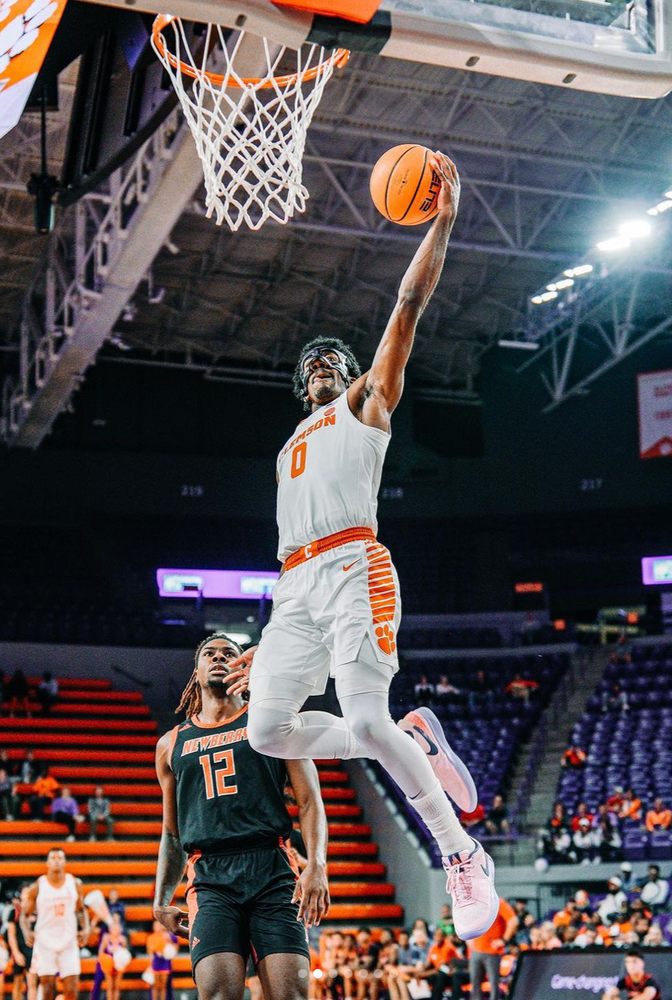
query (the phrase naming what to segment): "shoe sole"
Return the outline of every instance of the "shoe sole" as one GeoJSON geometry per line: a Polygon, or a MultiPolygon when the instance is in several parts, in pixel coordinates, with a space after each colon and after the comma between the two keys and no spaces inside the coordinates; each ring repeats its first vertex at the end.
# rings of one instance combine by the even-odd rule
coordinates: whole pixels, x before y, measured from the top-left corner
{"type": "Polygon", "coordinates": [[[468,936],[458,930],[456,925],[455,931],[459,938],[465,941],[472,940],[486,933],[491,928],[498,916],[500,899],[494,887],[495,866],[491,857],[487,855],[492,871],[492,890],[491,907],[488,922],[483,926],[479,928],[471,930],[468,936]]]}
{"type": "Polygon", "coordinates": [[[446,739],[441,725],[437,717],[429,708],[421,707],[415,710],[415,714],[420,715],[428,726],[434,739],[448,759],[453,769],[457,774],[464,787],[464,796],[457,797],[448,789],[444,788],[461,810],[468,813],[473,812],[478,804],[478,793],[472,776],[467,766],[453,750],[446,739]]]}

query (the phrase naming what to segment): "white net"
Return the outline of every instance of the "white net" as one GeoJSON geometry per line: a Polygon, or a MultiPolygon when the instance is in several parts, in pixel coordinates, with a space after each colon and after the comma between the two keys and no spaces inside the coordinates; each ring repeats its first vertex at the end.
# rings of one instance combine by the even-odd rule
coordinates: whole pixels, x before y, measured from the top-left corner
{"type": "Polygon", "coordinates": [[[204,172],[207,215],[236,231],[243,223],[253,230],[259,229],[269,217],[284,225],[298,212],[304,212],[309,193],[302,182],[302,163],[307,129],[335,67],[346,62],[349,54],[343,50],[328,51],[317,45],[307,45],[297,51],[210,23],[197,45],[202,54],[194,57],[181,19],[162,15],[157,18],[151,43],[170,77],[195,141],[204,172]],[[257,61],[257,75],[253,80],[239,74],[246,60],[246,44],[253,40],[257,61]],[[282,62],[289,55],[295,61],[290,72],[277,77],[282,62]]]}

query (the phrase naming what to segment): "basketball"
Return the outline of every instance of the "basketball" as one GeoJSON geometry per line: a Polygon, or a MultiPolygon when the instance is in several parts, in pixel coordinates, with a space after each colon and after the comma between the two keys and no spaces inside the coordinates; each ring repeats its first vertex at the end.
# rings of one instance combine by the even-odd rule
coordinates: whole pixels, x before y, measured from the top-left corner
{"type": "Polygon", "coordinates": [[[434,152],[427,147],[416,144],[403,144],[392,147],[381,156],[373,168],[370,179],[370,190],[372,199],[379,212],[390,221],[406,226],[418,225],[434,218],[438,210],[438,196],[441,186],[439,175],[431,168],[429,160],[434,152]]]}

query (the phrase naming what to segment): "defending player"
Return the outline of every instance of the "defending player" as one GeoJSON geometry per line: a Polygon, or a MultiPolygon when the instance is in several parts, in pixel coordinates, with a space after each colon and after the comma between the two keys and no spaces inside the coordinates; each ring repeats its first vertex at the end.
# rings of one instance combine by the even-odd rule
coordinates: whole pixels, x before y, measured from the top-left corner
{"type": "Polygon", "coordinates": [[[410,714],[401,725],[413,738],[412,742],[393,724],[388,711],[388,689],[398,666],[396,639],[400,618],[398,579],[387,549],[376,541],[377,496],[384,458],[389,441],[391,417],[402,395],[405,368],[412,348],[416,325],[439,279],[459,200],[460,186],[456,168],[447,156],[436,152],[432,165],[440,177],[439,212],[402,280],[397,301],[369,371],[362,375],[351,350],[337,338],[318,338],[305,346],[295,373],[295,392],[310,412],[281,451],[277,462],[279,552],[284,571],[274,590],[273,614],[259,646],[231,665],[241,672],[251,663],[249,737],[256,750],[282,758],[376,758],[400,786],[437,841],[444,860],[457,934],[467,940],[488,931],[498,912],[492,860],[461,827],[444,791],[466,812],[474,809],[478,798],[469,771],[449,747],[436,717],[426,708],[410,714]],[[308,696],[323,692],[331,668],[344,718],[318,712],[298,713],[308,696]]]}
{"type": "Polygon", "coordinates": [[[660,986],[650,973],[645,972],[645,961],[640,951],[636,948],[631,948],[626,953],[624,962],[625,966],[625,975],[618,980],[617,984],[606,991],[603,995],[603,1000],[620,1000],[624,998],[631,1000],[662,1000],[662,994],[660,986]]]}
{"type": "Polygon", "coordinates": [[[46,859],[46,873],[28,888],[19,918],[26,945],[33,948],[33,968],[38,977],[43,1000],[54,1000],[57,976],[61,979],[64,1000],[76,1000],[79,990],[80,960],[79,949],[86,943],[89,933],[88,913],[84,904],[81,880],[66,872],[66,855],[62,848],[51,848],[46,859]],[[33,928],[30,924],[29,918],[35,912],[37,917],[33,928]]]}
{"type": "Polygon", "coordinates": [[[247,739],[247,706],[240,694],[228,695],[229,663],[240,656],[241,649],[223,633],[216,633],[198,646],[195,669],[177,711],[186,710],[187,720],[163,736],[157,746],[156,767],[163,794],[163,828],[158,860],[154,915],[170,932],[189,938],[193,971],[201,1000],[242,1000],[248,954],[253,953],[265,1000],[306,1000],[310,969],[306,927],[319,923],[330,905],[326,868],[327,825],[316,769],[312,761],[281,761],[255,752],[247,739]],[[287,775],[293,787],[309,862],[299,877],[285,846],[293,826],[283,799],[287,775]],[[171,902],[184,871],[188,853],[187,915],[171,902]]]}
{"type": "Polygon", "coordinates": [[[27,945],[20,922],[20,913],[28,895],[29,885],[23,885],[18,897],[13,900],[14,910],[7,923],[7,940],[14,965],[13,980],[12,1000],[22,1000],[25,986],[28,1000],[36,1000],[38,987],[37,977],[32,970],[33,949],[27,945]]]}

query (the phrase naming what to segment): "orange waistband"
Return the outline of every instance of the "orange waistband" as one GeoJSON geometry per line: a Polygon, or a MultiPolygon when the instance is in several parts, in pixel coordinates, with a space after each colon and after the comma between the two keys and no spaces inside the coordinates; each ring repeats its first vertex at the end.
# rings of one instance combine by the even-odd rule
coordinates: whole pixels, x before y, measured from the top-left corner
{"type": "Polygon", "coordinates": [[[356,541],[375,541],[376,537],[371,528],[356,527],[358,528],[349,528],[309,543],[293,553],[285,559],[284,568],[285,572],[324,552],[328,551],[345,544],[356,541]]]}

